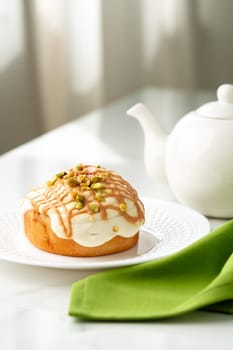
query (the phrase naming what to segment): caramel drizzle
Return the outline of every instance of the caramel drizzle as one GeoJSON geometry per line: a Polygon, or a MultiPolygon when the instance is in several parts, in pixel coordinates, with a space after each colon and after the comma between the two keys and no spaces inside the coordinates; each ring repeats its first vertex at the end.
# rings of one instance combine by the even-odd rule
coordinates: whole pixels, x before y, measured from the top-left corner
{"type": "Polygon", "coordinates": [[[117,205],[111,204],[106,201],[100,202],[96,198],[96,190],[90,188],[86,191],[83,191],[80,186],[75,187],[71,187],[66,183],[65,179],[57,179],[53,185],[45,188],[41,187],[34,190],[38,192],[33,198],[27,197],[30,200],[35,212],[40,212],[47,215],[49,211],[54,210],[67,238],[72,238],[72,228],[71,219],[78,215],[86,213],[93,217],[94,214],[90,207],[90,203],[96,203],[99,209],[98,214],[101,215],[102,220],[108,220],[108,215],[107,211],[112,209],[125,218],[130,223],[136,223],[144,220],[144,208],[138,197],[136,190],[131,185],[115,172],[107,171],[103,168],[97,168],[89,165],[83,166],[82,171],[76,172],[76,175],[83,174],[91,178],[96,175],[107,172],[108,175],[103,182],[104,186],[104,190],[111,190],[111,193],[104,192],[104,199],[107,200],[108,197],[113,197],[116,199],[117,205]],[[83,208],[78,210],[73,206],[67,207],[68,204],[76,202],[70,193],[74,190],[85,199],[83,208]],[[127,213],[127,208],[124,212],[120,208],[120,204],[126,204],[126,199],[132,200],[135,204],[137,212],[137,216],[132,216],[127,213]],[[42,193],[39,192],[40,189],[44,189],[42,193]]]}

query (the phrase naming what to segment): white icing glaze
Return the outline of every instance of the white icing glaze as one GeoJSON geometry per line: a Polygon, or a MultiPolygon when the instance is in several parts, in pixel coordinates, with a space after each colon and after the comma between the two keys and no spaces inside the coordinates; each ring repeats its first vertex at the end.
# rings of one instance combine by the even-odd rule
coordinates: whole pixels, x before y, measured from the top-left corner
{"type": "MultiPolygon", "coordinates": [[[[67,211],[73,208],[74,204],[68,200],[72,199],[70,194],[66,197],[69,203],[61,205],[55,210],[52,205],[46,214],[49,216],[52,230],[59,238],[69,239],[71,238],[80,245],[88,247],[98,246],[110,240],[117,235],[125,237],[132,237],[139,231],[140,227],[143,223],[143,219],[139,219],[134,222],[129,222],[123,215],[119,215],[119,211],[108,208],[107,211],[107,219],[103,220],[100,213],[92,214],[93,222],[90,222],[90,215],[86,213],[81,214],[71,217],[71,225],[72,237],[67,237],[64,227],[62,226],[56,211],[59,210],[59,214],[65,224],[67,221],[67,211]],[[113,227],[117,226],[120,229],[116,232],[114,232],[113,227]]],[[[24,200],[21,207],[23,214],[28,211],[33,209],[32,200],[40,195],[42,199],[47,187],[42,186],[27,194],[27,196],[24,200]]],[[[138,215],[135,203],[131,199],[126,198],[125,202],[127,206],[126,213],[136,219],[138,215]]],[[[118,204],[115,197],[108,197],[103,205],[107,205],[111,204],[117,206],[118,204]]],[[[57,200],[56,195],[49,200],[49,204],[56,204],[57,200]]],[[[47,204],[46,202],[40,205],[39,212],[42,213],[47,204]]],[[[89,191],[84,192],[84,196],[88,199],[89,191]]],[[[143,209],[141,202],[138,199],[137,204],[143,209]]]]}

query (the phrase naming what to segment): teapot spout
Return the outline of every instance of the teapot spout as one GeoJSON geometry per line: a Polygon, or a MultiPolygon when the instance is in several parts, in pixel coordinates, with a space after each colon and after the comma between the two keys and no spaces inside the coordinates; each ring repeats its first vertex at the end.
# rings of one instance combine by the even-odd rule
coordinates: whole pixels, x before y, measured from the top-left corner
{"type": "Polygon", "coordinates": [[[135,117],[139,122],[143,130],[144,134],[144,159],[145,165],[148,175],[156,181],[163,182],[167,182],[167,179],[165,169],[165,151],[166,145],[167,135],[162,129],[156,119],[148,109],[143,103],[138,103],[125,112],[130,116],[135,117]]]}

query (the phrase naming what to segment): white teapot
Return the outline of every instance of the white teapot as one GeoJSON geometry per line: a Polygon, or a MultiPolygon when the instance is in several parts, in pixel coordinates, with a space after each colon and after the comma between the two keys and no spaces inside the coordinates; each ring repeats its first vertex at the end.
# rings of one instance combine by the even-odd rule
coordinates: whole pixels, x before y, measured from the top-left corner
{"type": "Polygon", "coordinates": [[[144,151],[145,159],[145,164],[148,174],[157,181],[166,179],[173,193],[179,201],[199,211],[205,215],[220,218],[233,218],[233,85],[225,84],[218,88],[217,93],[218,101],[211,102],[204,105],[198,109],[187,114],[177,123],[172,132],[168,135],[162,130],[155,118],[142,103],[138,103],[127,111],[127,114],[137,118],[143,129],[145,138],[145,147],[144,151]]]}

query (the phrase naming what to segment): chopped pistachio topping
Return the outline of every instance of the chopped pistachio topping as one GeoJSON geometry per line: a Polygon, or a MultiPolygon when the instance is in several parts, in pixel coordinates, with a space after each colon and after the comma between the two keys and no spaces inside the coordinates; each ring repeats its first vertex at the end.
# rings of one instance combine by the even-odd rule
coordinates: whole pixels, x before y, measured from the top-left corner
{"type": "Polygon", "coordinates": [[[101,181],[103,181],[103,177],[99,175],[95,175],[91,178],[91,182],[92,184],[97,183],[101,181]]]}
{"type": "Polygon", "coordinates": [[[79,183],[81,183],[85,181],[86,177],[86,175],[85,174],[81,174],[79,175],[78,175],[77,179],[79,183]]]}
{"type": "Polygon", "coordinates": [[[69,177],[67,183],[68,181],[68,185],[72,187],[74,187],[78,185],[79,184],[77,180],[73,177],[69,177]]]}
{"type": "Polygon", "coordinates": [[[81,195],[77,194],[77,196],[75,198],[77,202],[79,202],[83,203],[84,201],[84,199],[81,195]]]}
{"type": "Polygon", "coordinates": [[[79,163],[81,164],[79,164],[76,166],[76,170],[80,171],[83,170],[83,164],[79,163]]]}
{"type": "Polygon", "coordinates": [[[106,201],[105,200],[105,199],[101,193],[99,192],[97,192],[96,195],[96,199],[100,202],[106,201]]]}
{"type": "Polygon", "coordinates": [[[78,194],[76,190],[73,189],[71,192],[71,196],[75,199],[78,194]]]}
{"type": "Polygon", "coordinates": [[[91,186],[92,189],[98,190],[104,188],[104,184],[100,182],[96,182],[98,183],[93,183],[91,186]]]}
{"type": "Polygon", "coordinates": [[[84,185],[81,186],[81,190],[84,191],[90,191],[90,187],[89,187],[84,184],[84,185]]]}
{"type": "Polygon", "coordinates": [[[99,212],[99,205],[94,202],[91,202],[89,205],[92,212],[96,213],[99,212]]]}
{"type": "Polygon", "coordinates": [[[128,206],[124,203],[121,203],[119,206],[119,207],[122,212],[126,211],[127,207],[128,206]]]}
{"type": "Polygon", "coordinates": [[[80,201],[78,203],[77,201],[74,205],[75,208],[80,210],[81,209],[84,207],[84,203],[80,201]]]}
{"type": "Polygon", "coordinates": [[[57,178],[55,177],[51,179],[46,182],[46,183],[48,187],[51,186],[56,182],[57,178]]]}
{"type": "Polygon", "coordinates": [[[88,186],[90,186],[91,182],[91,180],[87,178],[85,181],[85,185],[88,186]]]}
{"type": "Polygon", "coordinates": [[[119,227],[117,226],[113,226],[113,232],[118,232],[119,231],[119,227]]]}
{"type": "Polygon", "coordinates": [[[62,178],[65,174],[66,176],[66,172],[64,171],[56,174],[56,178],[62,178]]]}
{"type": "Polygon", "coordinates": [[[112,190],[110,189],[106,189],[103,191],[107,194],[111,194],[112,192],[112,190]]]}

